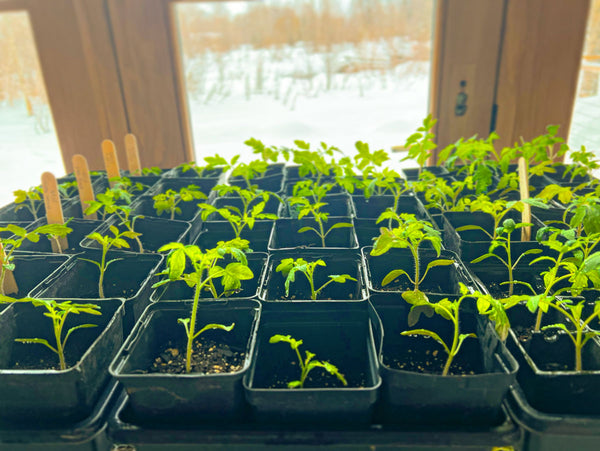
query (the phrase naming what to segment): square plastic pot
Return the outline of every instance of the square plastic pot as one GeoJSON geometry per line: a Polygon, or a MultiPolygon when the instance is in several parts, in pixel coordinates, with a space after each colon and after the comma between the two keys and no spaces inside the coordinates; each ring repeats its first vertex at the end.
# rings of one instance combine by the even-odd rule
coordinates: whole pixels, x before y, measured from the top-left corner
{"type": "MultiPolygon", "coordinates": [[[[453,323],[438,315],[428,318],[422,314],[415,326],[409,326],[407,319],[411,306],[404,301],[399,294],[375,294],[371,300],[381,320],[383,328],[383,343],[379,357],[380,371],[382,377],[381,412],[383,422],[428,425],[439,424],[459,426],[490,425],[500,424],[502,417],[502,402],[515,379],[518,367],[517,363],[499,339],[490,323],[485,318],[469,313],[468,302],[464,302],[460,314],[460,333],[475,333],[477,338],[466,338],[453,362],[448,376],[441,376],[442,367],[447,358],[441,345],[432,339],[419,336],[401,336],[401,332],[413,329],[426,329],[436,332],[447,343],[452,344],[453,323]],[[400,369],[410,359],[421,367],[426,367],[437,354],[443,356],[435,366],[431,363],[432,370],[417,372],[400,369]],[[453,374],[457,367],[472,368],[473,374],[453,374]]],[[[439,301],[443,296],[436,295],[430,297],[432,301],[439,301]]]]}
{"type": "Polygon", "coordinates": [[[197,199],[187,202],[181,202],[176,206],[181,209],[181,214],[175,213],[174,219],[170,219],[170,212],[164,212],[159,215],[154,207],[154,199],[150,196],[140,196],[132,205],[132,215],[141,215],[147,218],[159,218],[165,220],[180,221],[190,223],[190,228],[185,241],[190,241],[199,234],[202,228],[201,212],[197,205],[201,202],[205,201],[197,199]]]}
{"type": "MultiPolygon", "coordinates": [[[[454,251],[465,263],[469,262],[486,253],[492,240],[488,234],[493,235],[494,223],[493,218],[490,214],[482,212],[447,212],[443,214],[444,219],[443,242],[445,248],[454,251]],[[457,232],[456,229],[468,225],[474,225],[479,226],[486,230],[487,234],[481,230],[469,230],[457,232]]],[[[517,223],[521,223],[521,213],[517,211],[509,211],[504,219],[513,219],[517,223]]],[[[536,232],[543,224],[539,224],[532,215],[531,240],[535,240],[536,232]]],[[[511,241],[513,244],[521,241],[521,229],[516,229],[511,235],[511,241]]]]}
{"type": "Polygon", "coordinates": [[[106,422],[112,407],[122,390],[116,381],[110,381],[100,395],[91,413],[84,419],[75,423],[49,425],[49,426],[29,422],[21,425],[13,424],[4,427],[0,426],[0,451],[89,451],[108,450],[111,446],[107,433],[106,422]]]}
{"type": "MultiPolygon", "coordinates": [[[[476,284],[469,272],[458,258],[455,253],[443,249],[438,257],[434,249],[419,249],[420,277],[424,274],[427,266],[432,260],[446,259],[455,261],[452,265],[431,267],[425,278],[419,286],[420,290],[426,293],[432,293],[448,295],[455,295],[460,294],[459,282],[474,288],[476,284]]],[[[393,292],[401,292],[415,288],[405,275],[400,276],[394,281],[383,288],[381,284],[385,276],[392,270],[403,269],[414,278],[414,259],[409,249],[393,248],[384,254],[377,256],[370,255],[372,247],[368,246],[361,249],[365,262],[367,285],[370,293],[393,292]]]]}
{"type": "MultiPolygon", "coordinates": [[[[185,242],[188,233],[190,228],[190,224],[183,221],[173,221],[166,219],[147,217],[135,219],[134,230],[142,235],[139,238],[143,247],[144,253],[148,253],[157,252],[159,248],[166,244],[173,242],[185,242]]],[[[119,221],[117,217],[112,217],[93,231],[103,235],[113,236],[109,229],[111,225],[119,227],[121,231],[125,230],[124,226],[119,226],[119,221]]],[[[120,249],[121,252],[136,254],[140,252],[139,246],[136,240],[124,238],[128,243],[130,247],[120,249]]],[[[85,249],[101,249],[101,245],[96,241],[86,237],[81,242],[81,247],[85,249]]]]}
{"type": "MultiPolygon", "coordinates": [[[[323,197],[322,202],[326,204],[321,207],[320,211],[328,214],[333,217],[354,217],[355,215],[354,206],[350,195],[343,193],[337,194],[329,194],[323,197]]],[[[289,204],[287,201],[286,203],[279,211],[280,218],[297,218],[299,213],[298,206],[289,204]]]]}
{"type": "MultiPolygon", "coordinates": [[[[274,224],[271,234],[268,247],[269,252],[291,251],[304,250],[319,252],[333,252],[338,253],[352,251],[357,251],[359,247],[354,227],[348,227],[333,229],[326,237],[325,247],[322,246],[321,238],[314,231],[307,231],[299,234],[299,230],[305,227],[312,227],[318,230],[318,224],[313,219],[307,218],[298,219],[278,219],[274,224]]],[[[346,217],[332,217],[330,216],[324,226],[325,231],[333,225],[341,222],[353,224],[352,218],[346,217]]]]}
{"type": "Polygon", "coordinates": [[[185,172],[180,167],[175,167],[163,174],[163,180],[174,178],[177,179],[186,179],[187,183],[193,183],[198,185],[200,183],[214,183],[210,189],[224,180],[224,174],[222,168],[218,168],[206,171],[204,171],[201,176],[195,171],[191,169],[185,172]]]}
{"type": "MultiPolygon", "coordinates": [[[[203,223],[204,229],[193,243],[203,249],[211,249],[215,247],[219,241],[227,241],[235,238],[235,234],[229,222],[227,221],[207,221],[203,223]]],[[[255,252],[267,252],[270,237],[274,221],[268,220],[260,220],[255,222],[252,230],[247,227],[242,231],[240,237],[249,241],[249,247],[255,252]]]]}
{"type": "MultiPolygon", "coordinates": [[[[163,255],[153,254],[129,254],[110,251],[107,256],[107,261],[114,259],[119,259],[109,265],[106,271],[104,281],[104,292],[106,297],[116,297],[123,298],[125,303],[125,315],[124,320],[125,334],[129,333],[134,324],[150,301],[151,287],[152,283],[158,280],[154,275],[163,259],[163,255]]],[[[84,258],[99,262],[101,258],[101,251],[88,251],[79,257],[75,257],[71,259],[41,283],[31,292],[31,296],[41,298],[59,300],[100,299],[98,290],[99,270],[97,266],[80,258],[84,258]]]]}
{"type": "MultiPolygon", "coordinates": [[[[277,193],[282,191],[284,182],[284,175],[283,170],[284,164],[270,164],[264,174],[251,180],[251,184],[256,186],[261,190],[277,193]]],[[[235,177],[230,176],[228,179],[228,184],[246,189],[247,187],[246,181],[241,176],[235,177]]]]}
{"type": "Polygon", "coordinates": [[[326,424],[369,424],[381,381],[378,373],[375,343],[366,303],[345,305],[325,301],[308,305],[301,303],[277,303],[264,310],[257,338],[257,343],[250,370],[243,379],[246,397],[256,421],[271,424],[294,424],[295,429],[305,425],[326,424]],[[269,343],[270,337],[276,334],[289,335],[298,340],[304,340],[299,352],[304,356],[305,350],[316,354],[315,359],[332,363],[346,378],[348,385],[344,386],[333,376],[317,368],[310,373],[302,389],[287,389],[287,382],[299,379],[300,373],[296,354],[287,343],[269,343]]]}
{"type": "Polygon", "coordinates": [[[249,367],[261,310],[260,302],[251,300],[201,302],[198,307],[198,326],[213,323],[227,324],[236,323],[232,331],[212,330],[204,332],[202,336],[228,345],[233,350],[246,353],[243,368],[233,373],[202,374],[198,373],[183,374],[143,373],[150,368],[154,360],[167,347],[169,342],[185,344],[186,338],[183,326],[178,325],[178,318],[190,317],[191,302],[169,302],[154,304],[147,309],[110,366],[110,373],[121,382],[128,394],[134,416],[141,421],[158,421],[162,423],[183,424],[204,419],[218,421],[243,415],[245,405],[242,384],[242,377],[249,367]]]}
{"type": "MultiPolygon", "coordinates": [[[[534,409],[548,414],[567,415],[600,415],[600,344],[597,339],[592,339],[582,348],[582,372],[573,372],[575,361],[574,344],[564,331],[550,330],[522,334],[511,328],[507,342],[507,346],[520,364],[518,380],[528,402],[534,409]]],[[[532,322],[536,318],[532,314],[532,322]]]]}
{"type": "MultiPolygon", "coordinates": [[[[0,417],[4,423],[20,424],[34,422],[44,425],[78,421],[90,414],[99,396],[109,379],[108,365],[123,341],[123,307],[121,299],[107,299],[99,302],[102,316],[94,316],[85,314],[69,315],[65,324],[64,332],[79,324],[97,324],[98,327],[76,330],[69,339],[65,351],[68,366],[67,370],[37,369],[41,360],[50,366],[58,365],[58,356],[42,344],[27,344],[15,342],[16,338],[41,338],[55,343],[52,321],[44,315],[45,309],[28,303],[14,303],[0,315],[0,334],[2,334],[0,353],[0,392],[3,401],[0,405],[0,417]],[[25,369],[14,367],[18,360],[25,369]]],[[[97,303],[93,299],[84,303],[97,303]]]]}
{"type": "MultiPolygon", "coordinates": [[[[263,273],[266,267],[267,253],[254,252],[247,254],[248,267],[252,270],[254,275],[253,279],[241,281],[241,290],[228,296],[225,296],[221,299],[234,299],[243,298],[248,299],[255,298],[258,294],[259,288],[263,278],[263,273]]],[[[190,287],[183,281],[175,281],[159,287],[151,294],[151,302],[159,302],[181,300],[191,300],[194,296],[194,288],[190,287]]],[[[208,291],[202,291],[200,295],[202,299],[213,299],[212,294],[208,291]]],[[[218,293],[222,293],[223,289],[220,280],[216,280],[215,284],[218,293]]],[[[224,266],[232,260],[226,259],[219,265],[224,266]]]]}
{"type": "MultiPolygon", "coordinates": [[[[25,205],[25,203],[19,204],[13,202],[0,208],[0,221],[13,223],[16,222],[33,222],[36,220],[27,208],[21,208],[17,211],[14,210],[20,205],[25,205]]],[[[80,208],[77,200],[69,198],[61,201],[63,211],[63,215],[65,218],[74,217],[80,218],[82,217],[80,208]]],[[[36,214],[38,219],[45,217],[46,213],[43,201],[35,201],[36,205],[42,204],[36,214]]]]}
{"type": "MultiPolygon", "coordinates": [[[[19,292],[10,294],[11,297],[20,298],[28,296],[35,288],[60,267],[69,260],[70,256],[57,254],[39,254],[29,253],[25,254],[19,253],[15,253],[14,258],[15,269],[13,273],[19,292]]],[[[0,304],[0,312],[4,309],[5,305],[0,304]]]]}
{"type": "Polygon", "coordinates": [[[261,301],[272,302],[306,301],[311,302],[321,302],[321,300],[334,301],[366,301],[367,295],[362,259],[359,254],[347,254],[332,256],[326,253],[304,255],[300,253],[277,253],[270,256],[267,264],[263,282],[260,291],[259,297],[261,301]],[[315,290],[330,280],[328,275],[335,275],[348,274],[357,281],[347,280],[343,283],[332,282],[320,292],[317,301],[311,301],[311,292],[309,283],[304,274],[296,273],[295,281],[290,284],[290,296],[286,297],[285,282],[286,278],[275,270],[284,258],[304,258],[308,263],[320,259],[324,261],[326,266],[317,266],[314,275],[315,290]]]}
{"type": "MultiPolygon", "coordinates": [[[[368,198],[358,195],[353,195],[352,199],[357,218],[367,218],[375,220],[384,212],[389,209],[393,208],[394,202],[394,196],[388,195],[375,195],[368,198]]],[[[418,198],[412,195],[404,195],[399,198],[396,212],[403,213],[414,214],[418,219],[431,220],[427,211],[418,198]]]]}
{"type": "MultiPolygon", "coordinates": [[[[90,220],[76,218],[72,218],[67,225],[73,230],[67,236],[68,248],[62,250],[63,253],[70,254],[85,251],[80,245],[81,241],[94,230],[102,224],[102,221],[90,220]]],[[[19,251],[26,251],[40,253],[53,253],[51,241],[45,236],[41,235],[39,241],[35,243],[25,239],[19,249],[19,251]]],[[[46,218],[42,218],[35,222],[30,224],[27,230],[30,231],[40,226],[47,224],[46,218]]]]}
{"type": "MultiPolygon", "coordinates": [[[[420,168],[402,168],[401,171],[405,179],[410,181],[414,181],[419,180],[420,168]]],[[[440,166],[424,166],[422,171],[427,171],[437,176],[443,175],[447,175],[449,174],[448,170],[444,167],[440,166]]]]}

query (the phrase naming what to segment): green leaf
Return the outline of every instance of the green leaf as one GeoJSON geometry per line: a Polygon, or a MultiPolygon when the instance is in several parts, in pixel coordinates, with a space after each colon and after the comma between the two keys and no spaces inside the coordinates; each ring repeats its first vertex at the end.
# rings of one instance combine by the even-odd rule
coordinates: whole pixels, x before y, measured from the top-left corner
{"type": "Polygon", "coordinates": [[[412,290],[410,291],[406,291],[402,293],[402,298],[408,303],[414,306],[423,305],[431,305],[425,293],[419,290],[412,290]]]}
{"type": "Polygon", "coordinates": [[[432,338],[442,345],[447,354],[450,354],[450,350],[443,340],[441,339],[437,333],[424,329],[414,329],[407,331],[401,332],[401,335],[405,336],[414,335],[420,335],[432,338]]]}
{"type": "Polygon", "coordinates": [[[427,268],[431,268],[439,266],[447,266],[452,265],[454,264],[454,260],[446,259],[437,259],[439,260],[434,260],[428,263],[427,268]]]}
{"type": "Polygon", "coordinates": [[[407,322],[409,327],[413,327],[417,323],[420,318],[420,315],[423,314],[430,318],[435,314],[434,310],[431,306],[427,304],[421,305],[413,305],[410,310],[408,315],[407,322]]]}
{"type": "Polygon", "coordinates": [[[204,332],[208,330],[223,330],[228,332],[232,330],[234,328],[235,324],[235,323],[230,324],[232,325],[227,326],[220,324],[210,324],[206,325],[192,337],[194,339],[204,332]]]}
{"type": "Polygon", "coordinates": [[[41,344],[47,347],[54,352],[58,354],[58,352],[55,347],[49,344],[48,340],[37,338],[29,338],[25,339],[15,339],[16,342],[24,343],[29,344],[41,344]]]}
{"type": "Polygon", "coordinates": [[[302,383],[300,380],[296,380],[294,381],[288,382],[287,386],[291,389],[297,388],[301,388],[302,387],[302,383]]]}
{"type": "Polygon", "coordinates": [[[338,283],[345,283],[346,280],[356,281],[357,279],[354,278],[347,274],[342,274],[344,275],[329,275],[329,278],[338,283]]]}
{"type": "Polygon", "coordinates": [[[406,275],[411,281],[411,279],[407,272],[401,269],[397,269],[389,272],[384,278],[381,283],[382,286],[385,286],[392,282],[397,278],[402,275],[406,275]]]}
{"type": "Polygon", "coordinates": [[[341,223],[336,223],[332,225],[329,229],[329,231],[340,228],[344,228],[353,227],[353,224],[349,223],[339,222],[341,223]]]}

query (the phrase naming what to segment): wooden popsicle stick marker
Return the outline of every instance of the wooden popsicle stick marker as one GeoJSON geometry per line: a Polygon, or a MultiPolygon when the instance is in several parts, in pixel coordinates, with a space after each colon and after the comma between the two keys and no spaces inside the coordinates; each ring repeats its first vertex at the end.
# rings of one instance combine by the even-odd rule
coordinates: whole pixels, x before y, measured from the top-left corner
{"type": "Polygon", "coordinates": [[[130,133],[125,136],[125,144],[128,167],[131,176],[142,176],[142,170],[139,155],[139,151],[138,146],[137,139],[134,135],[130,133]]]}
{"type": "Polygon", "coordinates": [[[78,154],[73,156],[72,161],[77,182],[83,217],[86,219],[95,220],[97,219],[97,214],[93,213],[89,215],[85,215],[85,211],[89,206],[89,202],[94,201],[95,199],[87,161],[83,155],[78,154]]]}
{"type": "Polygon", "coordinates": [[[102,147],[103,157],[107,174],[109,181],[110,186],[113,187],[115,183],[114,181],[110,181],[111,179],[120,178],[120,172],[116,149],[114,144],[111,140],[105,139],[107,140],[102,141],[102,147]]]}
{"type": "MultiPolygon", "coordinates": [[[[56,178],[51,172],[44,172],[41,177],[42,183],[44,201],[46,212],[47,224],[64,224],[64,219],[56,178]]],[[[54,253],[62,253],[63,250],[68,248],[68,242],[66,237],[58,237],[55,239],[49,239],[54,253]]]]}
{"type": "MultiPolygon", "coordinates": [[[[6,270],[5,272],[4,279],[2,282],[2,291],[5,295],[18,293],[19,290],[15,279],[12,271],[6,270]]],[[[0,266],[4,265],[6,257],[2,244],[0,242],[0,266]]]]}
{"type": "MultiPolygon", "coordinates": [[[[522,156],[518,161],[519,183],[521,200],[529,199],[529,180],[526,162],[522,156]]],[[[523,209],[521,223],[531,223],[531,206],[525,202],[523,209]]],[[[531,237],[531,226],[521,228],[521,241],[529,241],[531,237]]]]}

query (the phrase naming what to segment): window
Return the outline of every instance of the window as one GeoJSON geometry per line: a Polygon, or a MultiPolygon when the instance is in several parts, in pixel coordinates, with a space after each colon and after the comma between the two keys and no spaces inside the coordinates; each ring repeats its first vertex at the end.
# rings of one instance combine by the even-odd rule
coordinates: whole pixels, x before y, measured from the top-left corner
{"type": "Polygon", "coordinates": [[[270,145],[292,145],[294,138],[317,144],[321,141],[346,149],[353,149],[355,141],[361,140],[386,150],[401,144],[419,126],[427,113],[433,10],[433,0],[378,0],[337,1],[268,0],[261,2],[234,2],[180,3],[175,6],[187,93],[189,114],[197,158],[216,153],[227,156],[243,152],[245,139],[255,137],[270,145]]]}
{"type": "Polygon", "coordinates": [[[569,138],[569,146],[574,149],[579,149],[581,145],[585,145],[588,150],[593,150],[600,158],[600,130],[599,126],[600,120],[600,0],[592,0],[589,15],[579,80],[579,83],[569,138]]]}
{"type": "Polygon", "coordinates": [[[8,204],[13,199],[12,192],[17,189],[24,189],[40,184],[40,174],[45,171],[50,171],[59,176],[64,173],[59,147],[40,69],[27,12],[0,12],[0,154],[3,162],[0,168],[1,183],[0,196],[0,205],[8,204]]]}

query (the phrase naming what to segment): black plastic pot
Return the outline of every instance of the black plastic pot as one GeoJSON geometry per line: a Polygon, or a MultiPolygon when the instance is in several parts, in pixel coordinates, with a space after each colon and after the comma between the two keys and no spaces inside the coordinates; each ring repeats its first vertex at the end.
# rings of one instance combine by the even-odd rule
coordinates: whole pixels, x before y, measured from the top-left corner
{"type": "Polygon", "coordinates": [[[592,181],[592,177],[589,175],[577,175],[572,178],[572,171],[565,175],[566,170],[568,169],[568,165],[554,165],[555,172],[546,174],[546,176],[550,181],[551,183],[558,184],[564,186],[572,186],[574,187],[584,183],[589,183],[592,181]]]}
{"type": "Polygon", "coordinates": [[[181,374],[144,373],[171,342],[185,344],[186,338],[183,326],[177,324],[179,318],[190,317],[191,302],[169,302],[150,305],[110,366],[110,373],[122,383],[129,396],[133,415],[140,421],[158,421],[162,423],[183,424],[204,419],[220,421],[241,416],[244,411],[244,396],[242,386],[242,377],[249,367],[254,345],[261,307],[259,302],[250,300],[226,301],[202,302],[198,308],[198,327],[205,324],[216,323],[228,325],[235,322],[233,331],[210,330],[203,333],[202,337],[208,337],[218,342],[227,344],[232,350],[245,353],[243,368],[233,373],[203,374],[199,373],[181,374]]]}
{"type": "MultiPolygon", "coordinates": [[[[13,202],[0,208],[0,221],[12,223],[17,222],[28,222],[30,223],[36,220],[27,208],[21,208],[17,211],[14,210],[20,205],[24,205],[25,204],[16,204],[13,202]]],[[[63,212],[63,217],[68,218],[73,217],[80,218],[82,217],[79,202],[75,199],[70,198],[61,201],[63,212]]],[[[44,205],[42,205],[37,212],[38,219],[45,217],[46,214],[44,205]]],[[[38,204],[43,201],[34,201],[38,204]]]]}
{"type": "Polygon", "coordinates": [[[311,292],[309,282],[303,274],[296,273],[295,281],[290,284],[290,296],[286,297],[285,282],[286,278],[276,269],[283,259],[304,257],[306,261],[311,262],[321,259],[326,263],[325,267],[319,266],[315,269],[314,278],[315,289],[319,288],[329,280],[329,275],[336,275],[347,274],[356,279],[356,281],[348,280],[343,283],[332,282],[320,292],[316,303],[322,300],[335,301],[365,301],[367,297],[366,284],[363,278],[364,273],[362,260],[359,254],[347,254],[332,256],[326,253],[304,255],[300,253],[282,253],[270,255],[259,295],[260,301],[306,301],[311,302],[311,292]]]}
{"type": "MultiPolygon", "coordinates": [[[[407,320],[411,306],[397,294],[388,293],[372,295],[371,300],[383,324],[383,343],[379,359],[382,380],[381,411],[382,421],[408,424],[431,425],[454,425],[460,427],[478,425],[492,426],[502,423],[502,402],[510,386],[514,382],[518,366],[487,320],[471,313],[464,308],[460,315],[460,333],[476,333],[477,339],[467,338],[454,360],[450,375],[442,376],[441,369],[446,360],[446,355],[441,345],[435,341],[421,336],[401,336],[401,332],[413,329],[427,329],[435,332],[447,343],[452,343],[453,323],[438,315],[428,318],[423,314],[414,326],[409,326],[407,320]],[[443,356],[435,370],[419,373],[398,368],[408,361],[422,362],[423,367],[438,353],[443,356]],[[471,368],[474,374],[453,375],[456,367],[471,368]]],[[[440,300],[442,296],[433,296],[432,301],[440,300]]]]}
{"type": "MultiPolygon", "coordinates": [[[[62,249],[63,253],[70,254],[81,252],[85,250],[80,246],[80,242],[93,231],[102,224],[102,221],[80,219],[75,217],[69,221],[68,225],[73,231],[68,234],[66,238],[69,245],[67,249],[62,249]]],[[[42,235],[37,243],[32,242],[26,239],[19,248],[19,251],[24,251],[44,253],[52,253],[53,251],[51,242],[47,237],[42,235]]],[[[47,223],[46,219],[43,218],[29,225],[28,230],[30,231],[47,223]]]]}
{"type": "MultiPolygon", "coordinates": [[[[176,206],[181,209],[181,214],[175,213],[174,221],[184,221],[190,223],[190,229],[184,241],[191,241],[197,237],[202,228],[201,211],[197,206],[203,200],[194,200],[189,202],[181,202],[176,206]]],[[[140,196],[132,205],[132,215],[141,215],[146,218],[153,217],[167,220],[171,220],[169,212],[164,212],[159,215],[154,207],[154,201],[151,196],[140,196]]]]}
{"type": "MultiPolygon", "coordinates": [[[[276,193],[282,192],[284,181],[283,164],[270,164],[265,172],[261,177],[257,177],[251,180],[251,185],[256,185],[259,189],[276,193]]],[[[228,183],[231,185],[240,187],[246,189],[247,185],[245,180],[241,176],[235,177],[228,177],[228,183]]]]}
{"type": "MultiPolygon", "coordinates": [[[[347,194],[342,193],[338,194],[329,194],[323,197],[322,202],[326,204],[321,207],[320,211],[328,214],[333,217],[351,217],[355,216],[355,212],[351,197],[347,194]]],[[[299,211],[298,206],[287,203],[279,209],[279,218],[297,218],[299,211]]]]}
{"type": "MultiPolygon", "coordinates": [[[[142,235],[139,238],[142,243],[144,253],[148,253],[157,252],[159,248],[166,244],[173,242],[185,242],[187,234],[190,228],[190,224],[183,221],[173,221],[166,219],[147,217],[135,219],[134,230],[142,235]]],[[[112,217],[93,231],[103,235],[113,236],[109,231],[110,225],[118,226],[119,222],[117,217],[112,217]]],[[[120,251],[130,253],[140,253],[138,242],[132,239],[124,238],[128,243],[130,247],[120,249],[120,251]]],[[[86,237],[81,242],[81,247],[85,249],[101,249],[101,245],[96,241],[86,237]]],[[[123,231],[125,227],[121,226],[119,230],[123,231]]]]}
{"type": "MultiPolygon", "coordinates": [[[[113,259],[120,259],[109,265],[105,274],[104,289],[105,297],[117,297],[125,299],[125,310],[124,325],[126,334],[131,330],[135,322],[149,303],[152,282],[158,281],[154,275],[164,256],[156,254],[130,254],[110,251],[107,256],[107,261],[113,259]]],[[[100,251],[90,251],[73,258],[41,283],[31,292],[31,296],[40,298],[60,300],[100,299],[98,291],[99,269],[93,264],[80,259],[85,258],[99,262],[101,257],[100,251]]]]}
{"type": "Polygon", "coordinates": [[[195,185],[210,199],[217,194],[212,190],[217,183],[218,178],[204,178],[182,177],[170,178],[165,176],[153,185],[145,194],[150,197],[167,192],[166,191],[170,189],[178,192],[182,188],[187,187],[190,185],[195,185]]]}
{"type": "MultiPolygon", "coordinates": [[[[20,298],[28,296],[35,288],[62,265],[69,260],[69,256],[56,254],[49,255],[39,254],[23,254],[19,253],[14,256],[15,267],[13,274],[19,291],[14,294],[10,294],[11,297],[20,298]]],[[[5,306],[0,304],[0,312],[5,306]]]]}
{"type": "MultiPolygon", "coordinates": [[[[420,249],[419,253],[420,271],[421,278],[430,260],[447,259],[454,261],[453,265],[432,267],[419,287],[422,292],[449,295],[460,294],[459,282],[469,287],[476,286],[475,281],[454,252],[443,250],[438,258],[434,249],[420,249]]],[[[406,276],[401,276],[383,288],[381,284],[385,276],[392,270],[403,269],[414,278],[414,260],[411,253],[408,249],[393,248],[381,256],[370,256],[371,246],[362,248],[363,257],[366,263],[366,270],[369,293],[396,292],[396,293],[414,289],[406,276]]]]}
{"type": "MultiPolygon", "coordinates": [[[[213,205],[217,208],[222,208],[226,206],[232,206],[243,212],[243,204],[240,198],[231,196],[233,197],[219,197],[213,200],[213,205]]],[[[263,213],[277,214],[282,204],[278,198],[270,194],[269,200],[266,202],[263,213]]],[[[262,197],[249,203],[248,211],[257,203],[262,202],[262,197]]],[[[209,216],[208,220],[222,220],[221,216],[213,213],[213,214],[209,216]]]]}
{"type": "MultiPolygon", "coordinates": [[[[363,196],[352,196],[356,218],[365,218],[376,219],[386,210],[393,208],[394,201],[394,197],[389,195],[380,195],[367,198],[363,196]]],[[[431,221],[429,215],[423,205],[415,196],[409,195],[404,195],[399,198],[398,206],[396,210],[399,213],[404,213],[413,214],[419,219],[431,221]]]]}
{"type": "MultiPolygon", "coordinates": [[[[519,363],[518,381],[528,402],[532,408],[544,413],[562,415],[600,415],[600,344],[596,338],[591,340],[582,348],[582,361],[584,371],[578,373],[573,371],[575,359],[573,343],[565,332],[553,330],[530,332],[524,336],[515,329],[511,329],[506,345],[519,363]]],[[[532,322],[536,321],[533,314],[532,322]]]]}
{"type": "MultiPolygon", "coordinates": [[[[404,175],[405,179],[410,181],[419,180],[420,168],[402,168],[401,170],[404,175]]],[[[449,173],[446,168],[441,166],[424,166],[422,171],[427,171],[437,176],[450,174],[449,173]]]]}
{"type": "MultiPolygon", "coordinates": [[[[235,234],[229,222],[225,221],[207,221],[203,223],[204,230],[198,236],[193,244],[198,245],[202,250],[214,248],[219,241],[227,241],[235,238],[235,234]]],[[[249,247],[255,252],[266,252],[267,250],[273,224],[273,220],[257,220],[251,230],[247,226],[242,232],[240,237],[249,241],[249,247]]]]}
{"type": "Polygon", "coordinates": [[[111,445],[107,435],[107,420],[111,409],[114,405],[117,397],[122,390],[116,381],[111,381],[107,385],[88,417],[77,423],[46,425],[28,423],[21,425],[12,424],[4,427],[0,422],[0,451],[97,451],[110,449],[111,445]]]}
{"type": "MultiPolygon", "coordinates": [[[[486,230],[490,235],[493,235],[494,222],[493,218],[490,214],[482,212],[447,212],[443,214],[444,218],[444,224],[443,241],[444,247],[457,253],[460,258],[465,262],[470,262],[483,254],[487,253],[491,240],[490,236],[481,230],[468,230],[457,232],[456,229],[463,226],[472,225],[479,226],[486,230]]],[[[513,219],[517,223],[521,223],[521,213],[517,211],[511,211],[506,214],[505,219],[513,219]]],[[[511,235],[511,242],[514,244],[521,241],[521,229],[516,229],[511,235]]],[[[541,225],[532,216],[533,224],[531,228],[531,236],[534,241],[536,232],[541,225]]]]}
{"type": "MultiPolygon", "coordinates": [[[[293,196],[295,184],[306,179],[317,180],[312,177],[305,177],[307,178],[294,179],[290,180],[290,179],[286,177],[282,191],[284,195],[288,197],[293,196]]],[[[326,178],[321,181],[321,184],[329,183],[333,185],[329,191],[328,190],[328,195],[339,194],[347,194],[345,190],[341,186],[334,184],[334,180],[331,178],[326,178]]]]}
{"type": "MultiPolygon", "coordinates": [[[[303,175],[300,174],[300,165],[287,165],[284,167],[284,171],[286,182],[290,182],[293,183],[299,180],[309,179],[316,180],[318,176],[311,174],[309,171],[307,174],[303,175]]],[[[332,176],[321,176],[321,183],[330,183],[334,181],[334,177],[332,176]]]]}
{"type": "Polygon", "coordinates": [[[257,343],[251,366],[243,381],[247,400],[251,406],[254,417],[258,422],[273,424],[294,424],[295,429],[305,425],[337,424],[342,425],[369,423],[381,381],[378,372],[374,338],[366,303],[332,303],[327,301],[319,303],[277,303],[264,310],[258,333],[257,343]],[[317,369],[310,373],[302,389],[287,389],[287,383],[300,377],[296,354],[287,343],[269,343],[269,338],[275,334],[290,335],[294,338],[304,340],[299,352],[309,351],[316,354],[316,359],[334,364],[347,380],[349,386],[343,386],[336,378],[317,369]]]}
{"type": "Polygon", "coordinates": [[[524,441],[524,449],[531,451],[561,451],[569,449],[580,451],[596,451],[600,442],[600,418],[596,415],[583,415],[546,413],[538,410],[531,405],[518,383],[511,387],[506,405],[511,417],[523,430],[525,434],[524,441]]]}
{"type": "MultiPolygon", "coordinates": [[[[263,277],[263,273],[266,267],[267,253],[254,252],[247,254],[248,267],[253,271],[254,279],[241,281],[241,287],[240,291],[222,298],[224,299],[236,299],[241,298],[250,299],[256,297],[263,277]]],[[[183,281],[175,281],[157,288],[152,294],[150,298],[152,302],[164,301],[187,300],[193,299],[194,295],[194,289],[190,287],[183,281]]],[[[209,291],[201,291],[201,298],[206,299],[214,299],[209,291]]],[[[215,280],[215,286],[220,294],[223,290],[220,280],[215,280]]],[[[225,260],[220,265],[224,267],[230,260],[225,260]]]]}
{"type": "Polygon", "coordinates": [[[190,180],[194,179],[193,183],[197,183],[199,181],[214,181],[215,185],[222,179],[224,174],[222,168],[218,168],[206,171],[204,171],[201,176],[195,171],[191,169],[185,172],[179,167],[176,167],[164,173],[163,177],[166,179],[169,178],[181,178],[190,180]]]}
{"type": "MultiPolygon", "coordinates": [[[[325,249],[329,252],[340,252],[357,251],[359,247],[354,227],[345,227],[332,230],[326,238],[326,247],[322,246],[321,238],[314,232],[308,231],[299,234],[299,230],[305,227],[312,227],[318,229],[318,225],[313,219],[307,218],[303,218],[299,220],[295,219],[280,219],[275,222],[271,234],[268,247],[268,252],[288,251],[292,251],[300,249],[321,252],[325,249]]],[[[342,222],[349,223],[353,223],[352,218],[346,217],[330,217],[324,225],[325,230],[334,224],[342,222]]]]}
{"type": "MultiPolygon", "coordinates": [[[[484,290],[497,298],[509,297],[509,285],[505,283],[509,280],[507,268],[495,258],[490,258],[485,261],[469,265],[469,267],[474,275],[475,279],[484,290]]],[[[527,265],[527,255],[513,271],[513,279],[516,281],[527,283],[534,289],[536,293],[540,293],[544,291],[544,284],[540,272],[539,265],[532,267],[527,265]]],[[[523,294],[532,295],[531,290],[527,287],[516,282],[513,286],[513,294],[523,294]]],[[[530,256],[535,258],[535,255],[530,256]]]]}
{"type": "Polygon", "coordinates": [[[7,308],[0,317],[3,348],[0,354],[0,391],[2,399],[0,414],[3,424],[25,424],[35,422],[42,424],[65,424],[83,419],[91,413],[98,398],[108,380],[108,365],[123,341],[123,305],[120,299],[106,299],[100,304],[102,316],[83,315],[68,315],[64,331],[81,324],[95,324],[99,327],[76,330],[64,349],[68,366],[67,370],[39,369],[40,361],[45,362],[44,367],[58,365],[58,356],[41,344],[26,344],[15,342],[16,338],[41,338],[55,343],[52,321],[43,314],[47,311],[42,307],[35,307],[29,303],[16,303],[7,308]],[[25,365],[24,369],[15,368],[16,360],[25,365]]]}

